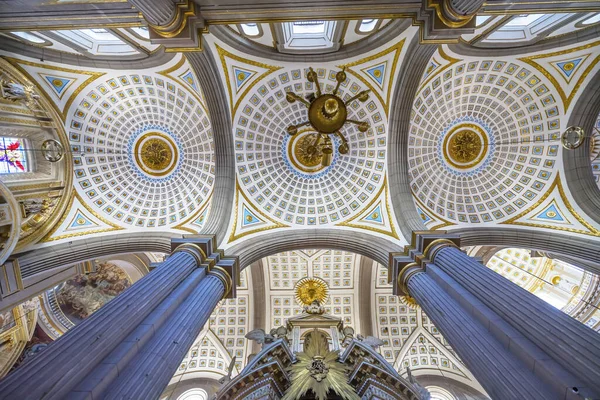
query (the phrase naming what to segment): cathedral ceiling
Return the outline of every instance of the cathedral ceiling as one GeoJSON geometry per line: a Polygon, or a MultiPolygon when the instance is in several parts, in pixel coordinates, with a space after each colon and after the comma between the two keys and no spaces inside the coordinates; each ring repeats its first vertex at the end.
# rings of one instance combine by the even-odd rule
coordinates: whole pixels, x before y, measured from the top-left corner
{"type": "Polygon", "coordinates": [[[220,64],[222,77],[227,88],[232,119],[236,161],[236,188],[233,218],[227,240],[233,242],[249,235],[274,229],[322,227],[338,227],[350,229],[363,229],[368,232],[399,240],[394,216],[389,204],[386,158],[388,119],[394,80],[406,49],[406,40],[416,32],[411,30],[393,42],[358,57],[337,62],[319,63],[290,63],[256,58],[240,54],[217,40],[209,40],[211,50],[220,64]],[[314,85],[306,81],[306,72],[310,66],[315,68],[325,92],[331,92],[335,85],[335,73],[345,66],[348,78],[340,87],[341,98],[348,99],[362,90],[371,89],[370,99],[363,103],[354,101],[349,109],[349,119],[368,120],[372,128],[364,133],[348,123],[342,130],[350,145],[350,153],[342,156],[335,148],[332,165],[324,168],[311,162],[303,153],[303,140],[312,130],[306,129],[293,137],[286,134],[287,126],[306,121],[306,109],[302,104],[286,102],[285,94],[289,89],[303,96],[315,91],[314,85]]]}
{"type": "Polygon", "coordinates": [[[422,78],[412,112],[408,149],[410,182],[416,206],[426,226],[431,229],[500,224],[552,229],[573,233],[598,236],[600,231],[578,208],[569,192],[564,176],[560,138],[578,95],[600,66],[600,41],[591,41],[550,52],[540,52],[524,56],[486,57],[466,57],[453,53],[446,47],[440,47],[433,56],[422,78]]]}
{"type": "MultiPolygon", "coordinates": [[[[327,62],[292,62],[255,57],[232,48],[213,35],[206,35],[206,52],[211,52],[225,89],[231,122],[235,171],[229,227],[220,245],[226,247],[268,231],[319,228],[360,231],[404,244],[389,193],[388,155],[389,123],[394,89],[416,28],[408,28],[393,41],[362,54],[327,62]],[[332,165],[323,167],[306,156],[307,129],[292,137],[286,133],[287,126],[305,121],[307,112],[300,102],[288,103],[284,94],[291,90],[303,97],[316,89],[306,79],[306,71],[313,66],[326,93],[335,88],[335,73],[345,67],[348,79],[339,87],[342,98],[347,99],[364,89],[372,91],[368,101],[351,103],[349,119],[370,121],[370,128],[364,133],[349,123],[341,130],[350,143],[350,153],[342,156],[335,147],[332,165]]],[[[588,41],[553,50],[512,56],[490,57],[460,55],[447,46],[438,47],[422,76],[413,105],[407,147],[410,187],[416,208],[427,228],[438,229],[507,225],[542,228],[599,237],[600,229],[575,203],[566,183],[559,135],[565,130],[576,100],[600,66],[600,42],[588,41]]],[[[197,76],[185,57],[179,54],[162,66],[138,70],[79,68],[7,54],[7,60],[37,84],[61,115],[73,154],[74,193],[69,211],[44,240],[52,242],[85,235],[148,229],[199,232],[208,217],[215,179],[215,155],[212,126],[197,76]]],[[[595,164],[599,150],[595,139],[590,155],[595,164]]]]}
{"type": "Polygon", "coordinates": [[[65,125],[73,157],[75,195],[72,199],[70,210],[45,240],[52,241],[88,234],[125,230],[158,229],[177,229],[197,233],[205,219],[214,183],[214,156],[213,133],[201,90],[194,72],[183,56],[178,56],[167,64],[157,68],[134,70],[78,70],[47,62],[42,64],[36,61],[11,58],[10,62],[23,72],[42,89],[53,102],[65,125]]]}

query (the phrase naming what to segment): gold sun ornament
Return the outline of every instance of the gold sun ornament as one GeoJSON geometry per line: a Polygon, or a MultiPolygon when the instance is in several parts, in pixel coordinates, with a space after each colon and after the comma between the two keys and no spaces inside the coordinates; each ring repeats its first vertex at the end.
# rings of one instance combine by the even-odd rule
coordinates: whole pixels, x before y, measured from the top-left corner
{"type": "Polygon", "coordinates": [[[328,298],[329,288],[326,282],[320,278],[312,277],[305,277],[298,281],[295,286],[295,298],[298,304],[302,306],[311,306],[315,300],[320,304],[324,304],[328,298]]]}
{"type": "Polygon", "coordinates": [[[407,306],[408,308],[413,309],[417,309],[419,306],[415,299],[413,297],[409,296],[401,296],[400,299],[401,303],[407,306]]]}
{"type": "Polygon", "coordinates": [[[314,395],[317,400],[327,400],[330,390],[345,400],[359,400],[360,398],[349,384],[346,374],[346,366],[338,361],[339,355],[339,350],[330,352],[327,341],[323,334],[316,329],[307,335],[308,344],[303,352],[296,353],[296,361],[290,368],[292,384],[285,395],[281,400],[298,400],[310,390],[314,395]]]}
{"type": "Polygon", "coordinates": [[[317,93],[312,93],[304,98],[291,91],[286,93],[286,99],[290,104],[298,101],[308,107],[308,121],[294,125],[290,125],[287,129],[288,134],[293,136],[299,133],[299,128],[310,125],[317,133],[309,136],[310,142],[305,144],[305,152],[310,159],[317,158],[323,167],[331,165],[333,158],[333,143],[331,139],[331,135],[338,137],[341,143],[338,147],[339,154],[348,154],[350,146],[340,130],[346,123],[356,124],[360,132],[366,132],[370,126],[368,121],[360,121],[349,119],[347,107],[356,100],[363,102],[368,101],[370,90],[365,90],[344,101],[337,95],[340,85],[347,80],[347,76],[343,69],[337,72],[335,76],[337,83],[332,93],[322,93],[317,73],[310,67],[306,77],[308,81],[315,84],[317,93]]]}

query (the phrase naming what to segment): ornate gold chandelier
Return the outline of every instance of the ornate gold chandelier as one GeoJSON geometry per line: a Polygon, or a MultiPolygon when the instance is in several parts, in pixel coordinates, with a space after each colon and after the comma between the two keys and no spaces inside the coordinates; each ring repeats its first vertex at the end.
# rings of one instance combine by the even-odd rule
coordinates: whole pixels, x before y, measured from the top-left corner
{"type": "Polygon", "coordinates": [[[310,66],[307,76],[307,80],[316,85],[316,93],[312,93],[304,98],[291,91],[286,93],[286,98],[289,103],[299,101],[308,108],[308,121],[295,125],[290,125],[286,131],[291,135],[296,135],[301,127],[310,126],[316,131],[305,150],[305,156],[310,159],[320,158],[322,167],[331,165],[333,158],[333,143],[331,139],[331,135],[337,136],[341,142],[338,148],[339,154],[348,154],[349,146],[347,141],[340,131],[346,122],[357,125],[359,132],[366,132],[369,128],[369,121],[359,121],[348,119],[347,107],[355,100],[365,102],[369,97],[369,90],[362,91],[344,102],[337,94],[339,87],[348,78],[343,69],[336,73],[336,86],[331,94],[322,93],[317,74],[310,66]]]}

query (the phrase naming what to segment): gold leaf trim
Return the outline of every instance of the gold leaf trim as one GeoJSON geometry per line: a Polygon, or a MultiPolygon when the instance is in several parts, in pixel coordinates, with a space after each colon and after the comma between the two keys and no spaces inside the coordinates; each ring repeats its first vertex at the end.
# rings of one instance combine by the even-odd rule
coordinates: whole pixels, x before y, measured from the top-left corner
{"type": "Polygon", "coordinates": [[[533,205],[516,216],[500,223],[503,224],[508,224],[557,230],[594,236],[600,236],[600,231],[594,227],[578,214],[576,210],[572,206],[565,194],[558,172],[554,181],[546,193],[533,205]],[[575,219],[590,231],[544,224],[542,224],[517,221],[521,218],[533,211],[543,203],[554,191],[557,186],[558,188],[559,195],[568,210],[575,219]]]}
{"type": "Polygon", "coordinates": [[[283,68],[284,67],[273,66],[266,64],[257,62],[237,56],[234,54],[230,53],[215,43],[215,46],[219,55],[224,73],[226,78],[227,87],[229,95],[231,114],[232,121],[233,121],[240,104],[243,99],[254,86],[264,78],[274,72],[283,68]],[[262,68],[267,70],[253,81],[242,93],[234,105],[233,102],[233,92],[231,84],[230,76],[227,65],[226,57],[242,63],[262,68]]]}
{"type": "Polygon", "coordinates": [[[232,231],[229,237],[228,243],[230,243],[236,240],[251,234],[278,228],[289,228],[290,226],[276,221],[265,214],[256,207],[251,202],[241,188],[238,181],[236,179],[236,192],[234,204],[235,204],[233,224],[232,231]],[[272,223],[274,225],[259,228],[241,233],[236,235],[237,226],[239,203],[239,198],[240,194],[247,204],[251,205],[258,214],[267,221],[272,223]]]}
{"type": "Polygon", "coordinates": [[[575,95],[579,90],[582,82],[600,60],[600,55],[597,56],[584,71],[568,96],[554,76],[546,69],[535,61],[536,60],[544,58],[549,58],[588,49],[599,45],[600,41],[597,41],[569,49],[527,57],[519,58],[519,60],[524,62],[536,69],[546,77],[554,86],[564,103],[564,111],[567,111],[575,95]]]}
{"type": "Polygon", "coordinates": [[[390,99],[393,87],[392,83],[394,79],[399,57],[402,51],[406,39],[404,38],[399,42],[387,49],[379,52],[373,55],[356,61],[351,63],[336,66],[339,68],[347,68],[347,71],[357,78],[371,90],[383,105],[387,117],[389,114],[389,107],[390,99]],[[397,52],[394,56],[389,74],[388,86],[385,101],[377,89],[368,81],[363,76],[359,71],[355,71],[352,67],[370,62],[387,55],[393,52],[397,52]]]}
{"type": "Polygon", "coordinates": [[[58,222],[40,242],[48,242],[75,237],[88,235],[92,234],[123,230],[124,228],[110,222],[97,213],[87,204],[85,202],[76,190],[74,189],[66,211],[58,222]],[[84,208],[96,218],[105,224],[110,226],[110,228],[93,229],[88,231],[78,232],[61,235],[55,237],[51,237],[62,225],[70,213],[75,197],[84,208]]]}
{"type": "MultiPolygon", "coordinates": [[[[92,72],[81,70],[76,70],[60,67],[53,66],[25,61],[9,57],[4,58],[12,65],[28,78],[31,82],[35,82],[39,89],[45,93],[49,94],[20,64],[36,67],[42,69],[58,71],[83,75],[89,75],[90,77],[80,84],[76,90],[71,95],[65,104],[62,111],[59,107],[53,100],[51,103],[64,122],[68,111],[76,97],[91,83],[106,74],[103,73],[92,72]]],[[[51,99],[53,97],[47,96],[51,99]]]]}

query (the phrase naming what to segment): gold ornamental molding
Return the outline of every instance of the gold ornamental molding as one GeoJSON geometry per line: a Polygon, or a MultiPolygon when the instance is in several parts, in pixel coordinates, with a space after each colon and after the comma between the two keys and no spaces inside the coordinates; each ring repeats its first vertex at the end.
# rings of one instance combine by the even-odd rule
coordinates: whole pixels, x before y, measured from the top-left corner
{"type": "MultiPolygon", "coordinates": [[[[1,57],[0,60],[0,73],[4,74],[10,79],[25,85],[35,87],[35,91],[40,95],[37,99],[38,104],[50,120],[46,126],[51,126],[59,142],[65,149],[70,147],[68,138],[62,118],[62,114],[51,100],[46,92],[36,85],[36,81],[20,67],[14,63],[19,60],[1,57]]],[[[73,185],[73,179],[74,175],[72,154],[66,151],[61,161],[64,170],[63,175],[58,179],[61,179],[62,192],[54,211],[44,223],[31,234],[19,241],[14,251],[16,252],[21,251],[29,245],[37,242],[48,236],[48,234],[63,216],[69,212],[72,195],[74,190],[73,185]]],[[[11,191],[15,192],[20,190],[41,189],[43,184],[28,185],[26,182],[21,185],[11,187],[11,191]]],[[[12,121],[2,121],[5,122],[12,123],[12,121]]],[[[48,183],[50,186],[54,183],[48,183]]],[[[39,124],[43,126],[46,124],[39,124]]]]}
{"type": "Polygon", "coordinates": [[[187,26],[190,18],[196,17],[195,2],[188,0],[185,1],[176,5],[175,15],[174,15],[172,20],[166,25],[160,25],[148,24],[153,31],[160,36],[166,38],[172,38],[178,36],[187,26]]]}

